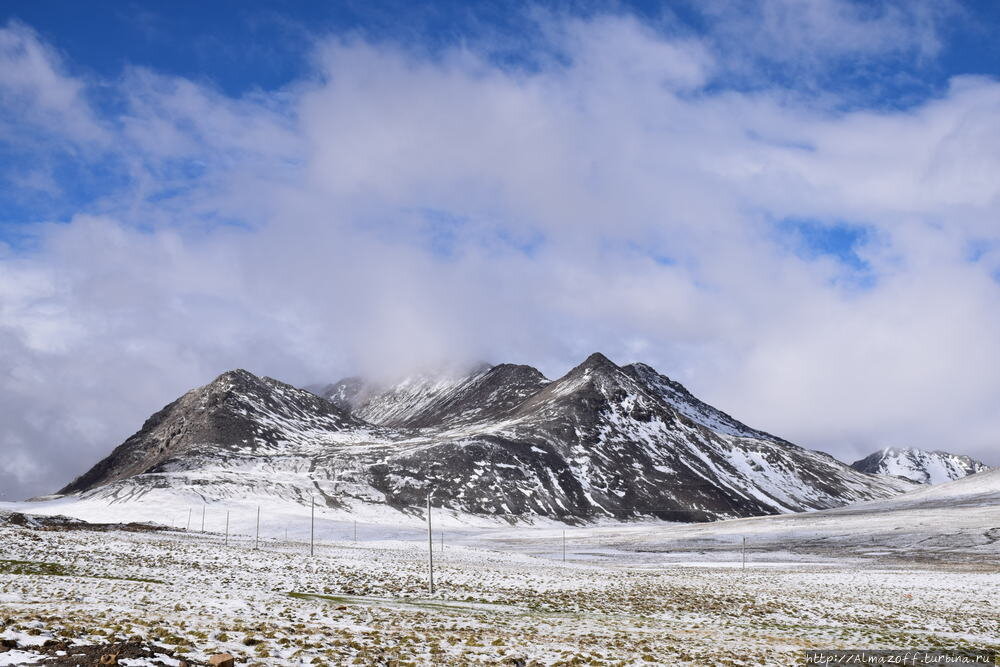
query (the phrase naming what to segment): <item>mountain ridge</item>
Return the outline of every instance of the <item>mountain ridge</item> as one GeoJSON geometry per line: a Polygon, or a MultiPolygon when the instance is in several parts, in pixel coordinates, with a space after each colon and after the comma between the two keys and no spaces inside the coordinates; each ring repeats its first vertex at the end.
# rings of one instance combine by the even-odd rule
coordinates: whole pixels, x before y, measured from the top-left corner
{"type": "Polygon", "coordinates": [[[328,508],[387,506],[403,512],[417,511],[431,494],[435,505],[465,514],[511,517],[545,516],[569,521],[624,520],[647,516],[672,520],[697,521],[819,509],[890,496],[910,487],[905,482],[858,472],[825,453],[808,450],[749,426],[696,398],[681,385],[644,364],[618,365],[596,352],[554,381],[529,366],[517,364],[479,365],[462,374],[412,376],[394,384],[378,385],[353,376],[320,389],[327,397],[241,370],[227,372],[164,407],[107,457],[64,488],[63,493],[98,494],[113,500],[140,497],[151,488],[177,488],[207,498],[244,496],[249,488],[296,502],[317,494],[328,508]]]}

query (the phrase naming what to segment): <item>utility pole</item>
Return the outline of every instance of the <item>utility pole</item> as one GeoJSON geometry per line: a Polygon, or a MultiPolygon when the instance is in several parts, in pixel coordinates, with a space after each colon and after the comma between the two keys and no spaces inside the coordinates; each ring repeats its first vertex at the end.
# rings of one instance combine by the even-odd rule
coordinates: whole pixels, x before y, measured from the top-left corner
{"type": "Polygon", "coordinates": [[[310,556],[314,556],[314,527],[315,505],[315,500],[312,496],[311,511],[311,516],[310,539],[310,556]]]}
{"type": "Polygon", "coordinates": [[[205,516],[207,505],[208,504],[204,504],[203,507],[203,512],[201,526],[201,532],[204,533],[205,531],[205,516]]]}
{"type": "Polygon", "coordinates": [[[190,524],[192,512],[192,508],[189,508],[188,518],[186,527],[185,532],[188,532],[190,528],[190,524]]]}
{"type": "Polygon", "coordinates": [[[229,525],[229,517],[230,513],[227,509],[226,517],[225,542],[226,545],[228,545],[229,525]]]}
{"type": "Polygon", "coordinates": [[[427,500],[427,520],[428,542],[428,556],[429,578],[429,591],[433,596],[434,590],[433,554],[432,526],[431,513],[431,500],[430,493],[428,493],[427,500]]]}
{"type": "Polygon", "coordinates": [[[258,504],[257,511],[256,528],[255,549],[259,549],[259,539],[260,517],[260,507],[258,504]]]}

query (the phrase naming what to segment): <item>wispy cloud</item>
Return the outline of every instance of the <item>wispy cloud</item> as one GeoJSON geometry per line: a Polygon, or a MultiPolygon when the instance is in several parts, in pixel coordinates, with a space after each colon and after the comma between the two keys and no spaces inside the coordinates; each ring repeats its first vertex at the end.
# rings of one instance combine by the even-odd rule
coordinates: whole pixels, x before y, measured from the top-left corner
{"type": "Polygon", "coordinates": [[[723,54],[726,67],[719,73],[731,85],[753,88],[772,87],[778,81],[799,95],[817,96],[833,104],[853,106],[904,105],[926,95],[927,82],[913,72],[934,67],[953,21],[966,18],[964,9],[956,0],[881,0],[877,2],[857,2],[853,0],[769,0],[765,2],[702,2],[695,5],[707,25],[707,37],[715,50],[723,54]]]}
{"type": "Polygon", "coordinates": [[[15,141],[19,129],[26,126],[44,130],[45,134],[55,134],[77,142],[100,143],[107,140],[108,136],[92,113],[85,97],[86,83],[64,72],[60,57],[53,47],[42,42],[31,28],[18,22],[12,22],[0,31],[0,58],[5,66],[0,71],[0,101],[4,110],[0,132],[5,141],[15,141]]]}

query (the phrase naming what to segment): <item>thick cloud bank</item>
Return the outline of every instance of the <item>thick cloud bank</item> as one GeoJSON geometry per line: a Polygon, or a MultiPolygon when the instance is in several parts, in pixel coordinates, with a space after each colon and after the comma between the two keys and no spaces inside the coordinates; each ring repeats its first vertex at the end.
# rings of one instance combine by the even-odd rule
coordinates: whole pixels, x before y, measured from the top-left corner
{"type": "MultiPolygon", "coordinates": [[[[622,363],[641,359],[685,383],[699,396],[755,426],[849,460],[884,445],[943,448],[1000,464],[1000,218],[1000,82],[984,78],[955,78],[941,95],[902,110],[868,109],[784,86],[746,85],[753,40],[733,41],[755,29],[734,18],[712,36],[670,35],[622,14],[588,18],[541,18],[553,55],[529,67],[503,66],[471,47],[430,54],[395,44],[334,37],[319,40],[310,71],[287,88],[230,98],[207,84],[134,67],[114,81],[83,74],[27,26],[13,22],[0,31],[0,139],[12,155],[31,156],[3,173],[6,191],[31,212],[52,201],[76,203],[49,219],[28,218],[0,243],[0,492],[7,499],[53,491],[96,461],[170,399],[234,366],[300,383],[477,359],[531,363],[555,377],[596,349],[622,363]]],[[[831,24],[866,57],[934,57],[933,17],[882,15],[879,24],[811,10],[802,16],[767,16],[769,29],[799,32],[783,49],[812,48],[810,58],[844,58],[844,39],[830,39],[831,24]]],[[[818,66],[802,58],[802,79],[822,87],[818,66]]]]}

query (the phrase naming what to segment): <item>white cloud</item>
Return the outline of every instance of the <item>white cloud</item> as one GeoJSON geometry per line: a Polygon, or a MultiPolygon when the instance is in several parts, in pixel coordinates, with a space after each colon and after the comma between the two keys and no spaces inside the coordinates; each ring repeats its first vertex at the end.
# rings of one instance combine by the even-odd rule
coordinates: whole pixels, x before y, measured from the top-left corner
{"type": "Polygon", "coordinates": [[[962,14],[961,6],[951,0],[878,0],[874,2],[857,2],[853,0],[771,0],[737,3],[719,0],[708,0],[694,5],[707,18],[715,48],[738,57],[731,58],[729,64],[737,73],[752,74],[753,62],[762,61],[787,67],[798,76],[818,76],[834,61],[860,72],[879,65],[880,59],[912,59],[927,61],[938,55],[942,48],[942,25],[949,19],[962,14]]]}
{"type": "MultiPolygon", "coordinates": [[[[107,138],[105,131],[91,113],[85,98],[85,83],[64,72],[58,55],[53,48],[42,42],[31,28],[18,22],[11,22],[0,29],[0,105],[8,110],[8,114],[0,114],[0,121],[16,110],[18,120],[32,125],[44,127],[77,140],[100,143],[107,138]]],[[[0,124],[0,136],[9,141],[13,139],[11,127],[0,124]]]]}
{"type": "MultiPolygon", "coordinates": [[[[379,373],[437,361],[474,358],[531,363],[556,376],[597,348],[624,362],[640,358],[687,383],[696,393],[758,427],[848,458],[889,443],[939,447],[995,459],[1000,374],[988,365],[1000,355],[1000,286],[990,277],[999,260],[994,249],[969,262],[968,243],[998,238],[995,163],[1000,152],[993,129],[1000,84],[990,79],[958,79],[943,96],[908,111],[838,113],[790,102],[784,91],[695,93],[727,56],[704,42],[658,35],[627,17],[569,21],[554,32],[571,59],[530,72],[499,68],[467,49],[425,58],[387,44],[328,40],[317,55],[317,72],[286,90],[234,99],[190,81],[134,69],[122,85],[127,111],[95,124],[113,129],[116,153],[134,175],[131,187],[65,223],[41,228],[39,250],[0,257],[0,397],[4,398],[3,447],[22,461],[7,482],[29,494],[52,490],[105,454],[164,403],[227,368],[241,366],[295,382],[316,381],[364,369],[379,373]],[[866,225],[877,243],[857,249],[872,267],[873,285],[851,288],[851,269],[828,255],[809,260],[789,253],[768,221],[788,216],[866,225]]],[[[51,49],[18,27],[29,48],[45,54],[49,69],[15,75],[27,81],[63,70],[51,49]]],[[[85,104],[84,82],[69,80],[77,104],[85,104]]]]}

